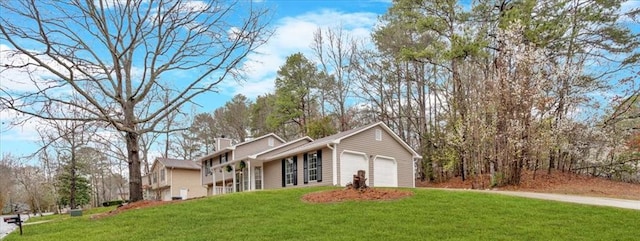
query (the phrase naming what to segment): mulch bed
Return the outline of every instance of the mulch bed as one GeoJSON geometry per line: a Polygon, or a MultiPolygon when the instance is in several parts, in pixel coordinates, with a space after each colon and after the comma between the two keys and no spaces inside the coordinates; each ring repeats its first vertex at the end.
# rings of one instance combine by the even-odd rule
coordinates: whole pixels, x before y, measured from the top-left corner
{"type": "Polygon", "coordinates": [[[405,190],[387,189],[369,188],[362,190],[358,190],[347,188],[346,189],[315,192],[306,194],[302,198],[303,201],[313,203],[331,203],[349,201],[376,200],[380,201],[389,200],[395,200],[405,198],[413,195],[412,191],[405,190]]]}

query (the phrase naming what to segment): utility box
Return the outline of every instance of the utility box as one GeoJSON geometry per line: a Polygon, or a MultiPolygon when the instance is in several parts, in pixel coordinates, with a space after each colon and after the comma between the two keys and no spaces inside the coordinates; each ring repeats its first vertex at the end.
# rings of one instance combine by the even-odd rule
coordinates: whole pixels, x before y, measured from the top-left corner
{"type": "Polygon", "coordinates": [[[82,216],[82,209],[73,209],[69,211],[70,215],[70,216],[74,217],[75,216],[82,216]]]}

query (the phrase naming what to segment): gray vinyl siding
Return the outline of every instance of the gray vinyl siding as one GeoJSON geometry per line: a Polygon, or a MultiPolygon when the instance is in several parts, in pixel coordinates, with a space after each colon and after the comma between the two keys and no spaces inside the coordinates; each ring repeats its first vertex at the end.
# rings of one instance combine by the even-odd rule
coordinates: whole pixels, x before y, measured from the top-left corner
{"type": "MultiPolygon", "coordinates": [[[[380,155],[395,158],[397,162],[398,178],[398,187],[413,187],[414,183],[413,168],[413,154],[406,149],[387,132],[382,127],[375,126],[355,135],[344,139],[338,144],[338,160],[343,151],[346,150],[361,152],[365,153],[369,158],[369,169],[367,174],[369,182],[369,185],[375,186],[375,181],[373,177],[374,164],[373,162],[376,155],[380,155]],[[382,132],[382,140],[378,142],[375,138],[375,130],[379,128],[382,132]]],[[[337,165],[338,176],[340,176],[340,161],[337,165]]]]}
{"type": "Polygon", "coordinates": [[[281,160],[276,160],[272,161],[263,163],[263,169],[264,177],[263,175],[264,188],[267,189],[272,189],[281,188],[282,184],[282,173],[281,175],[282,169],[281,164],[281,160]]]}
{"type": "MultiPolygon", "coordinates": [[[[312,181],[307,184],[304,184],[304,164],[303,153],[297,153],[297,177],[298,181],[296,186],[287,186],[290,187],[325,186],[332,185],[332,150],[323,147],[322,152],[322,182],[312,181]]],[[[264,177],[264,185],[265,189],[273,189],[282,188],[282,159],[281,159],[263,163],[264,177]]],[[[315,150],[309,152],[315,152],[315,150]]]]}
{"type": "Polygon", "coordinates": [[[234,160],[239,160],[244,159],[248,156],[276,147],[282,144],[282,142],[276,138],[271,136],[270,136],[248,143],[236,147],[234,151],[234,160]],[[273,146],[268,146],[268,139],[273,137],[273,146]]]}

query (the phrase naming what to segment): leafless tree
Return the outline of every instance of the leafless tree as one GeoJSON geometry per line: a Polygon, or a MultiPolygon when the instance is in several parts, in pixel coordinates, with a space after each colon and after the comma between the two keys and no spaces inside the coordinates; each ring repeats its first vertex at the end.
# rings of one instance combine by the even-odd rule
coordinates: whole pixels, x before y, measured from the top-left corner
{"type": "Polygon", "coordinates": [[[348,100],[352,95],[353,75],[356,52],[356,41],[341,27],[323,29],[318,28],[314,34],[314,39],[311,47],[321,67],[322,78],[318,81],[318,87],[320,92],[321,104],[321,114],[325,117],[325,103],[329,103],[339,120],[338,126],[340,131],[345,131],[351,128],[348,114],[349,104],[348,100]]]}
{"type": "MultiPolygon", "coordinates": [[[[87,1],[50,1],[28,0],[24,1],[1,1],[0,6],[3,10],[0,19],[0,40],[8,44],[10,48],[7,52],[15,61],[4,63],[2,69],[19,69],[29,76],[28,80],[35,88],[29,90],[1,89],[0,106],[29,116],[53,120],[80,120],[45,111],[54,103],[82,109],[91,115],[80,119],[84,121],[103,121],[123,133],[127,151],[130,201],[142,200],[140,149],[140,134],[162,130],[157,126],[161,121],[200,94],[212,91],[222,81],[240,75],[239,66],[246,55],[265,42],[270,33],[266,27],[265,18],[268,12],[244,1],[218,2],[184,1],[180,0],[154,1],[138,0],[122,1],[109,0],[87,1]],[[138,111],[156,90],[166,88],[171,81],[179,88],[174,90],[166,103],[155,103],[147,114],[141,115],[138,111]],[[88,105],[78,105],[69,101],[68,93],[78,94],[88,105]]],[[[17,81],[6,77],[2,81],[17,81]]]]}

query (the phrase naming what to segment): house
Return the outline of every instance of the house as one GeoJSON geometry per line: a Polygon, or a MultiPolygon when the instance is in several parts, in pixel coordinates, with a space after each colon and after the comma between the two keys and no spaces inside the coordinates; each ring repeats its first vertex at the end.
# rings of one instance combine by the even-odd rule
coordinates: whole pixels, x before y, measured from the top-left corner
{"type": "Polygon", "coordinates": [[[151,168],[151,182],[149,190],[153,193],[156,199],[166,201],[174,199],[185,199],[206,196],[206,189],[201,186],[199,178],[201,168],[199,163],[189,160],[162,158],[156,158],[151,168]]]}
{"type": "MultiPolygon", "coordinates": [[[[284,139],[272,133],[254,139],[233,145],[229,139],[222,138],[216,138],[215,143],[218,145],[215,152],[200,158],[196,161],[201,165],[200,175],[201,179],[200,182],[202,186],[206,186],[207,194],[209,195],[243,191],[256,189],[255,185],[256,179],[254,170],[260,170],[257,172],[262,173],[261,167],[249,161],[249,156],[277,147],[285,143],[284,139]],[[255,175],[251,179],[248,177],[255,175]]],[[[262,177],[257,177],[259,181],[262,177]]],[[[261,190],[262,185],[258,186],[261,190]]]]}
{"type": "MultiPolygon", "coordinates": [[[[203,166],[202,173],[211,173],[211,176],[202,176],[216,181],[215,188],[208,194],[217,194],[249,190],[270,189],[323,185],[344,186],[353,181],[353,176],[359,170],[367,170],[367,184],[376,187],[415,187],[415,172],[414,163],[422,157],[403,141],[388,127],[382,122],[372,124],[342,132],[316,140],[306,137],[289,142],[275,145],[268,149],[254,150],[255,154],[249,155],[239,155],[233,158],[203,166]]],[[[210,180],[207,184],[214,183],[210,180]]]]}

